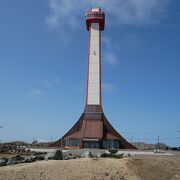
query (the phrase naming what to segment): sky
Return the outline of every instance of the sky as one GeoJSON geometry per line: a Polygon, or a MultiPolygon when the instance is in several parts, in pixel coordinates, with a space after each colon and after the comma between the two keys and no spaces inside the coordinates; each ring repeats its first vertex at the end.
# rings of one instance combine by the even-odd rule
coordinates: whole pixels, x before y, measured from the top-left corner
{"type": "Polygon", "coordinates": [[[106,15],[106,26],[102,34],[102,101],[104,113],[115,129],[129,141],[140,141],[148,143],[157,143],[157,137],[160,136],[160,142],[173,146],[180,146],[180,32],[180,0],[89,0],[85,1],[79,0],[35,0],[27,1],[21,0],[15,1],[1,0],[0,5],[0,127],[0,142],[19,140],[30,142],[34,139],[41,141],[55,141],[65,134],[79,118],[85,107],[86,77],[88,41],[88,34],[85,23],[85,13],[92,6],[100,6],[106,15]]]}

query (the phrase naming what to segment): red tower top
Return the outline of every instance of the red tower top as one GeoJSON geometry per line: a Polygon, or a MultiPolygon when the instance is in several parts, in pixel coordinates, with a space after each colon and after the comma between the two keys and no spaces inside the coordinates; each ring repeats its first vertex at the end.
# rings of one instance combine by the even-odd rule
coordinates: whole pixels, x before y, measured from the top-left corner
{"type": "Polygon", "coordinates": [[[104,30],[105,22],[105,13],[101,11],[101,8],[93,8],[91,9],[87,12],[85,16],[86,18],[86,23],[87,29],[89,32],[89,28],[91,24],[92,23],[99,23],[100,31],[103,31],[104,30]]]}

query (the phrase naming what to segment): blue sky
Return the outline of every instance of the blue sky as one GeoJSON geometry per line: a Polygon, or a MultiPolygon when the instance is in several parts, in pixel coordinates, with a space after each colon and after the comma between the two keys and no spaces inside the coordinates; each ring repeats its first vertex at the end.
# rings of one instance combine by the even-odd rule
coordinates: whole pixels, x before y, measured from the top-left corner
{"type": "Polygon", "coordinates": [[[117,130],[129,140],[153,143],[157,142],[157,136],[160,135],[160,141],[172,146],[180,146],[180,131],[180,111],[180,39],[180,0],[170,0],[125,0],[90,0],[86,1],[76,0],[36,0],[26,1],[22,0],[14,1],[1,0],[0,9],[0,123],[3,127],[0,131],[0,141],[23,140],[31,142],[34,138],[40,140],[57,140],[77,121],[84,109],[85,101],[87,54],[87,34],[84,15],[91,5],[102,7],[106,14],[106,27],[102,35],[102,73],[103,109],[108,119],[117,130]]]}

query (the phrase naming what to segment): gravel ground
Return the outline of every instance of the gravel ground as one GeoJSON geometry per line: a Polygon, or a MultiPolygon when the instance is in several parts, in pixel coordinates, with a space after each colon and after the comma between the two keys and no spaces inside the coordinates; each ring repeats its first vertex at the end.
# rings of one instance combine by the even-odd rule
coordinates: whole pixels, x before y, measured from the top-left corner
{"type": "Polygon", "coordinates": [[[111,159],[107,158],[101,159],[93,159],[86,158],[82,159],[56,161],[52,160],[48,161],[43,161],[26,164],[22,164],[3,167],[0,168],[0,180],[23,180],[21,179],[30,180],[96,180],[94,179],[101,180],[130,180],[134,180],[138,179],[135,174],[135,172],[131,166],[132,162],[131,163],[132,159],[123,158],[121,159],[111,159]]]}
{"type": "Polygon", "coordinates": [[[57,161],[53,160],[45,161],[40,161],[32,163],[14,165],[10,166],[0,167],[0,180],[180,180],[180,155],[179,154],[172,156],[158,156],[142,155],[134,157],[123,158],[119,159],[109,158],[101,158],[97,159],[93,158],[86,158],[70,160],[65,160],[57,161]]]}

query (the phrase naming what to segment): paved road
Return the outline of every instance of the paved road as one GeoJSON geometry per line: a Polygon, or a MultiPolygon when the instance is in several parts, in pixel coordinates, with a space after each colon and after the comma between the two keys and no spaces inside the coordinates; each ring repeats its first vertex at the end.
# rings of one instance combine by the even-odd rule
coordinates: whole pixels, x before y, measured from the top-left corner
{"type": "MultiPolygon", "coordinates": [[[[168,156],[173,155],[175,154],[166,151],[164,152],[155,153],[154,151],[132,150],[120,150],[119,149],[118,154],[129,154],[133,156],[136,155],[148,155],[153,156],[151,155],[158,156],[168,156]]],[[[70,153],[73,155],[76,154],[80,155],[84,153],[86,151],[92,151],[90,152],[94,155],[96,155],[98,152],[103,153],[107,150],[101,149],[74,149],[72,150],[63,150],[64,154],[65,152],[70,153]]],[[[30,151],[41,152],[53,152],[57,150],[57,149],[40,148],[29,148],[30,151]]]]}

